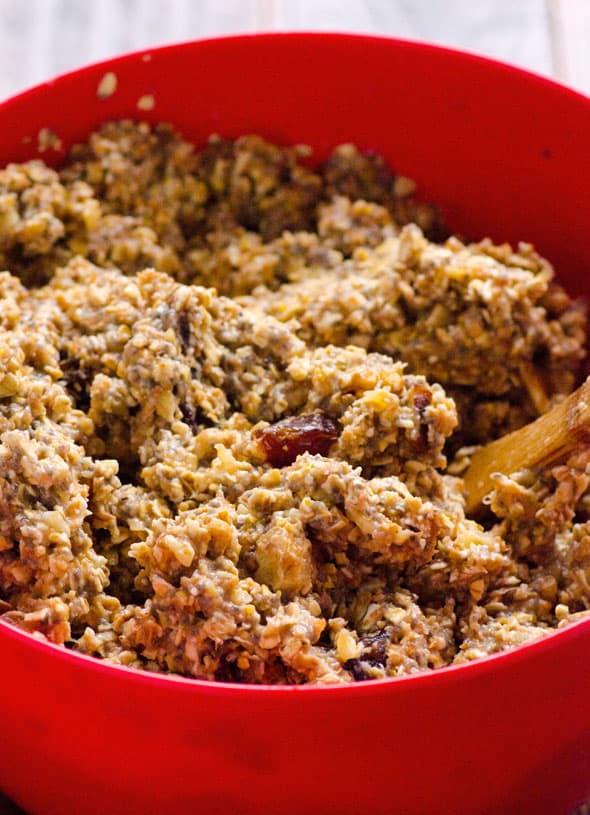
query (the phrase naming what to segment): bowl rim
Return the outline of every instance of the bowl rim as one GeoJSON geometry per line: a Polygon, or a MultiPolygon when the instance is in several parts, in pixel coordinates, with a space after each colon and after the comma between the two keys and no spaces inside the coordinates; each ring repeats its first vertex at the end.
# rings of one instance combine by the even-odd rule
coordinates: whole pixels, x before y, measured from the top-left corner
{"type": "MultiPolygon", "coordinates": [[[[419,688],[428,689],[433,682],[438,685],[453,681],[470,681],[482,675],[517,666],[524,660],[533,659],[541,651],[550,650],[569,640],[581,639],[590,634],[590,613],[560,628],[507,650],[464,663],[450,665],[413,674],[343,684],[261,685],[198,679],[171,673],[157,673],[113,663],[37,638],[32,634],[0,618],[0,640],[5,636],[18,647],[29,648],[40,657],[48,656],[106,677],[141,684],[147,687],[173,687],[181,691],[223,697],[234,696],[237,692],[251,696],[272,693],[274,697],[292,698],[293,693],[335,698],[337,693],[346,697],[402,692],[419,688]]],[[[421,39],[411,39],[366,33],[355,33],[335,30],[325,31],[310,30],[288,31],[250,32],[191,39],[153,47],[141,48],[85,64],[36,84],[0,101],[0,113],[10,112],[11,106],[63,82],[72,81],[100,70],[111,71],[136,60],[184,50],[260,40],[291,40],[306,44],[330,41],[365,41],[367,45],[378,44],[419,53],[436,53],[471,64],[485,65],[498,71],[519,75],[525,80],[545,87],[548,91],[564,94],[576,102],[590,105],[590,96],[559,81],[513,64],[464,49],[435,44],[421,39]]],[[[129,117],[138,118],[135,110],[129,117]]]]}
{"type": "Polygon", "coordinates": [[[323,40],[360,41],[391,46],[398,49],[420,52],[436,52],[451,58],[459,58],[467,62],[493,67],[504,72],[519,74],[530,81],[552,88],[580,101],[590,102],[590,95],[572,87],[559,79],[545,75],[498,58],[483,55],[470,49],[434,43],[418,38],[405,38],[372,33],[341,31],[337,29],[327,31],[304,29],[248,32],[215,35],[178,41],[152,47],[142,47],[80,65],[23,89],[0,101],[0,109],[44,89],[99,69],[111,70],[122,64],[139,59],[150,59],[155,55],[164,54],[169,51],[190,50],[196,47],[213,47],[217,44],[227,44],[260,40],[291,40],[309,43],[323,40]]]}

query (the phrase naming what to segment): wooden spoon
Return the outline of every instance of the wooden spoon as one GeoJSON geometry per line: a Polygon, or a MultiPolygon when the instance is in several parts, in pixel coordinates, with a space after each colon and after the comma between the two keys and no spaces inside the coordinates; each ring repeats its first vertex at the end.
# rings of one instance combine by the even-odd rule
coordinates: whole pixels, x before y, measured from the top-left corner
{"type": "Polygon", "coordinates": [[[590,442],[590,375],[583,384],[562,402],[531,423],[479,449],[473,456],[469,467],[464,476],[466,499],[466,513],[471,514],[477,511],[483,499],[494,487],[492,475],[499,473],[508,475],[525,468],[545,466],[564,458],[580,446],[590,442]]]}

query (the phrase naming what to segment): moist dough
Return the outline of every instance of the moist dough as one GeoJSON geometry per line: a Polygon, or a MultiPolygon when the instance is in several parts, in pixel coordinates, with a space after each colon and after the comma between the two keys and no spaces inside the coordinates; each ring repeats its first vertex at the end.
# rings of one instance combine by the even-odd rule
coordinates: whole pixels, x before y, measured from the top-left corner
{"type": "Polygon", "coordinates": [[[345,144],[318,170],[308,169],[306,147],[279,148],[254,135],[231,141],[215,138],[200,153],[168,127],[121,122],[105,124],[56,171],[35,160],[0,171],[0,286],[0,614],[34,635],[118,664],[208,679],[261,683],[341,683],[418,672],[485,656],[547,633],[590,607],[590,466],[584,449],[560,466],[498,478],[482,525],[465,517],[460,474],[473,444],[489,441],[535,417],[573,389],[586,340],[584,311],[554,282],[552,268],[527,245],[467,244],[445,236],[435,208],[416,201],[412,182],[392,174],[383,160],[345,144]],[[337,430],[318,447],[305,435],[274,460],[271,441],[284,426],[293,434],[311,418],[337,430]]]}

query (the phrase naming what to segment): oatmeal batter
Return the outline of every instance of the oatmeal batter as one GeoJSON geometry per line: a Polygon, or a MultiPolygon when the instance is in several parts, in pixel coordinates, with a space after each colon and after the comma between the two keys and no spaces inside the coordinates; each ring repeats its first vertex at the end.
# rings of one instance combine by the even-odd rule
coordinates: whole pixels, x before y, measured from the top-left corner
{"type": "Polygon", "coordinates": [[[481,521],[465,517],[460,475],[472,445],[488,441],[531,420],[574,388],[585,343],[585,313],[554,281],[551,266],[528,245],[467,244],[446,236],[435,207],[417,202],[411,180],[393,175],[382,159],[344,144],[318,170],[309,169],[306,147],[279,148],[254,135],[230,141],[215,137],[199,152],[168,128],[117,122],[104,125],[56,171],[34,161],[0,170],[0,279],[0,612],[5,620],[58,644],[119,664],[213,680],[259,683],[343,683],[423,671],[481,657],[545,634],[590,609],[590,452],[582,450],[558,466],[500,477],[481,521]]]}

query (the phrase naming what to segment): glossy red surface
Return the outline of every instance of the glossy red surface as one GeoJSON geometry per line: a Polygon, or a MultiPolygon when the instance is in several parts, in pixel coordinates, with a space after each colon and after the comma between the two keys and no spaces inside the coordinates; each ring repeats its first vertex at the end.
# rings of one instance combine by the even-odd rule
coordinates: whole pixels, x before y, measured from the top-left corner
{"type": "MultiPolygon", "coordinates": [[[[0,622],[0,787],[29,811],[41,815],[191,812],[245,815],[276,812],[351,815],[452,815],[561,815],[590,795],[590,619],[507,654],[426,675],[344,687],[267,688],[226,686],[144,674],[108,665],[37,641],[0,622]]],[[[586,270],[588,257],[590,101],[558,85],[504,65],[444,49],[378,38],[317,34],[235,37],[187,44],[129,56],[79,71],[39,87],[0,105],[0,163],[33,157],[39,129],[49,126],[62,140],[63,150],[44,152],[45,160],[59,161],[66,149],[106,118],[138,117],[137,99],[153,93],[156,107],[140,118],[172,122],[188,137],[200,143],[213,131],[232,136],[254,131],[281,142],[307,141],[321,160],[332,146],[346,140],[383,153],[397,171],[417,179],[424,197],[441,202],[449,225],[467,235],[534,242],[554,263],[570,291],[590,295],[586,270]],[[104,102],[97,99],[97,84],[108,69],[117,73],[118,90],[104,102]]]]}

